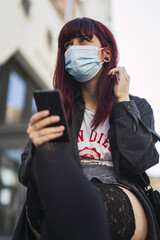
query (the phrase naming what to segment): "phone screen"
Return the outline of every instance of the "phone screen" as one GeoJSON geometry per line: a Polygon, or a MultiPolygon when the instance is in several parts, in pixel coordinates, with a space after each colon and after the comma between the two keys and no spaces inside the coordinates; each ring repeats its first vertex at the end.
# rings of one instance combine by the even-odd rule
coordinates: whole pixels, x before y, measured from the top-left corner
{"type": "Polygon", "coordinates": [[[60,117],[60,121],[49,126],[47,127],[54,126],[58,126],[62,125],[65,127],[64,134],[60,137],[51,141],[56,142],[66,142],[70,141],[70,135],[69,131],[68,124],[65,111],[64,106],[62,99],[60,90],[59,89],[55,89],[53,90],[35,90],[33,94],[34,94],[35,101],[37,106],[37,110],[39,111],[44,110],[49,110],[51,116],[52,115],[57,115],[60,117]]]}

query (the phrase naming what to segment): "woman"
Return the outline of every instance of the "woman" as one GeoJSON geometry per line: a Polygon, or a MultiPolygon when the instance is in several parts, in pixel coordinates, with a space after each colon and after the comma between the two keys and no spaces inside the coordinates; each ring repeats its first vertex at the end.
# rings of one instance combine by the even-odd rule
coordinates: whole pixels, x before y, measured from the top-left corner
{"type": "Polygon", "coordinates": [[[154,126],[153,112],[146,100],[129,95],[129,86],[130,78],[123,67],[117,67],[118,55],[117,46],[114,38],[109,29],[99,22],[88,18],[77,18],[65,24],[60,33],[58,43],[58,55],[54,78],[54,88],[60,88],[62,95],[68,120],[71,136],[71,142],[54,144],[49,142],[63,135],[64,126],[56,127],[46,127],[51,123],[55,123],[60,120],[59,116],[50,116],[47,110],[35,114],[31,117],[27,132],[30,140],[22,156],[22,162],[19,172],[19,176],[21,183],[27,186],[27,201],[16,230],[13,239],[18,239],[22,225],[25,230],[24,239],[47,239],[118,239],[129,240],[158,239],[157,230],[154,220],[155,217],[147,200],[139,188],[137,174],[143,172],[158,162],[158,154],[155,148],[155,139],[154,126]]]}

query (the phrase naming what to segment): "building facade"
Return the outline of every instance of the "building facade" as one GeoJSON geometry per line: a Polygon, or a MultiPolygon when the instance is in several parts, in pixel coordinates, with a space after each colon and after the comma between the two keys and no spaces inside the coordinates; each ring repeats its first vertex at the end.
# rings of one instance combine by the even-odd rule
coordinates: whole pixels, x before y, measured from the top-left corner
{"type": "Polygon", "coordinates": [[[110,25],[110,0],[31,0],[0,0],[0,78],[0,240],[10,240],[25,198],[25,188],[19,184],[17,174],[20,162],[20,156],[28,140],[26,132],[27,127],[30,116],[36,111],[33,95],[33,89],[41,89],[52,88],[52,78],[56,59],[57,49],[57,40],[59,31],[66,21],[79,16],[86,16],[101,20],[105,25],[110,25]]]}

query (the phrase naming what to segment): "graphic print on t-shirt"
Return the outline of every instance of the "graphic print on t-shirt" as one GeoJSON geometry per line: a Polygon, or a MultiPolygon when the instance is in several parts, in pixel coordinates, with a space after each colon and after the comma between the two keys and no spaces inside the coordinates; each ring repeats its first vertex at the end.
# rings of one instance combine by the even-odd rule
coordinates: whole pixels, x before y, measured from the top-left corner
{"type": "Polygon", "coordinates": [[[110,126],[109,123],[109,118],[105,119],[107,120],[95,130],[94,131],[91,127],[91,123],[95,113],[95,111],[90,109],[86,107],[82,124],[77,140],[79,152],[80,157],[82,166],[83,165],[88,165],[93,164],[102,165],[113,166],[112,160],[111,157],[111,153],[108,135],[108,130],[110,126]]]}
{"type": "Polygon", "coordinates": [[[85,147],[84,149],[80,150],[79,151],[80,156],[83,158],[88,158],[101,160],[100,159],[101,154],[96,151],[96,148],[91,148],[85,147]]]}

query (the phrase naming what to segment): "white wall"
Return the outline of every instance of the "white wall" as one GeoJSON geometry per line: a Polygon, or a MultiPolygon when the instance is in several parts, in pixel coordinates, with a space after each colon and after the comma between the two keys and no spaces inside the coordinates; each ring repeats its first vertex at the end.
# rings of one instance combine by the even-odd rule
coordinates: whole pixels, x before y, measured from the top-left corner
{"type": "Polygon", "coordinates": [[[48,85],[48,86],[52,87],[52,79],[57,48],[57,38],[59,33],[59,29],[63,26],[64,22],[57,12],[53,7],[50,2],[51,1],[37,0],[32,1],[30,16],[25,16],[20,0],[1,0],[0,5],[0,54],[0,64],[2,64],[18,49],[37,73],[43,81],[45,81],[48,85]],[[47,43],[47,39],[46,35],[49,28],[53,36],[53,48],[49,50],[47,43]]]}
{"type": "MultiPolygon", "coordinates": [[[[160,80],[159,67],[160,45],[160,29],[159,25],[160,19],[160,0],[128,0],[112,0],[112,12],[113,20],[112,25],[119,49],[120,59],[119,66],[124,66],[130,76],[130,93],[137,96],[141,97],[146,98],[151,105],[153,109],[155,118],[155,127],[156,131],[160,134],[160,80]]],[[[157,164],[148,172],[152,175],[160,176],[160,164],[157,164]]],[[[155,144],[160,154],[160,143],[155,144]]]]}
{"type": "Polygon", "coordinates": [[[86,16],[102,22],[103,23],[108,26],[110,26],[111,14],[110,8],[111,2],[111,0],[81,0],[81,7],[83,16],[86,16]]]}

